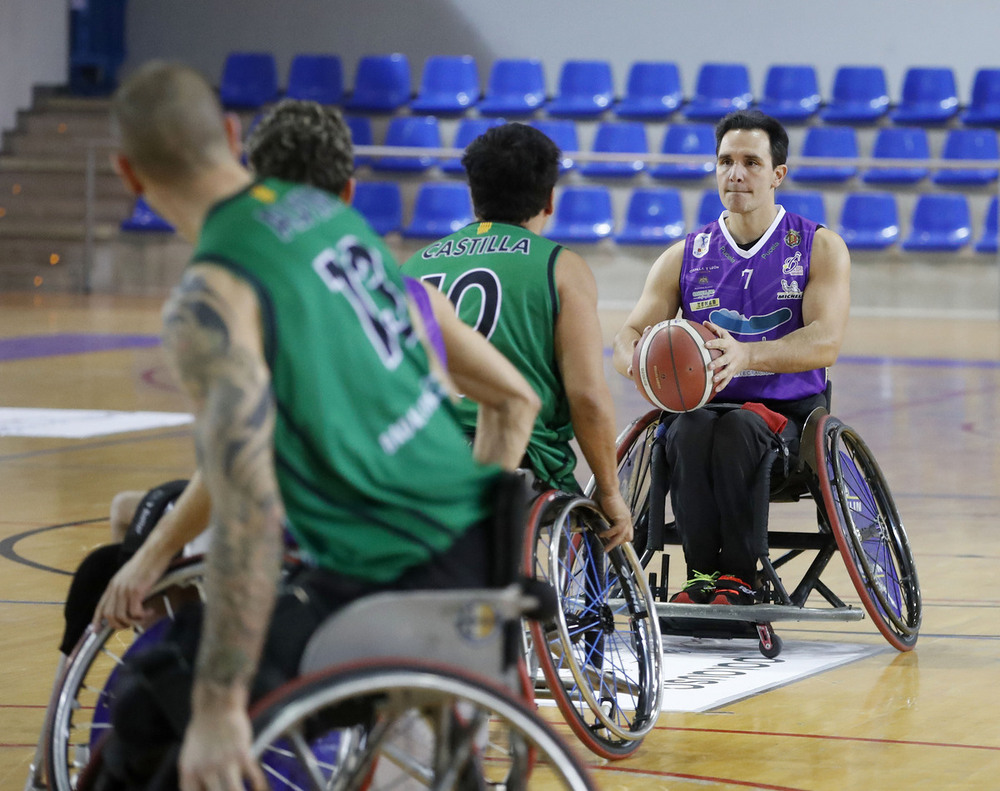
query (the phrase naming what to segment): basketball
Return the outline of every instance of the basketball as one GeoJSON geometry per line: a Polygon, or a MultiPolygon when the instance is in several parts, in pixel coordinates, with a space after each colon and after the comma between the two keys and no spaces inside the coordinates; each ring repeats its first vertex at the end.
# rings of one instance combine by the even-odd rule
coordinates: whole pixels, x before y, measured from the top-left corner
{"type": "Polygon", "coordinates": [[[632,368],[633,378],[640,393],[655,406],[670,412],[688,412],[704,406],[713,396],[712,372],[708,368],[709,362],[722,354],[720,350],[706,348],[705,342],[716,337],[708,328],[686,319],[673,319],[656,324],[641,338],[633,353],[632,368]]]}

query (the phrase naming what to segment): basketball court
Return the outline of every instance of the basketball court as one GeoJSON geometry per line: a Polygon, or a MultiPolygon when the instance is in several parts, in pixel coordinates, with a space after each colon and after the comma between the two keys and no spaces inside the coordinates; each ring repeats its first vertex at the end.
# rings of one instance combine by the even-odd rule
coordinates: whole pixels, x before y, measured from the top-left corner
{"type": "MultiPolygon", "coordinates": [[[[839,789],[995,788],[1000,774],[1000,742],[994,690],[1000,648],[1000,594],[992,583],[1000,556],[1000,324],[993,320],[950,321],[853,316],[841,359],[832,371],[834,414],[857,429],[873,450],[892,488],[913,548],[923,594],[923,626],[915,650],[901,655],[889,646],[868,619],[848,624],[777,623],[786,646],[779,661],[761,658],[754,642],[664,638],[664,709],[657,726],[632,758],[611,765],[584,753],[600,789],[839,789]]],[[[22,789],[54,674],[68,575],[90,549],[108,540],[107,506],[117,490],[144,488],[191,473],[194,462],[188,408],[169,379],[158,344],[160,299],[6,294],[0,298],[0,662],[0,789],[22,789]]],[[[607,359],[620,427],[647,408],[631,383],[614,373],[607,359]]],[[[808,505],[774,505],[772,521],[799,525],[813,518],[808,505]]],[[[625,316],[618,302],[603,311],[607,343],[625,316]]],[[[846,600],[856,603],[846,572],[837,568],[830,581],[846,600]]],[[[559,722],[557,710],[543,707],[546,717],[559,722]]]]}

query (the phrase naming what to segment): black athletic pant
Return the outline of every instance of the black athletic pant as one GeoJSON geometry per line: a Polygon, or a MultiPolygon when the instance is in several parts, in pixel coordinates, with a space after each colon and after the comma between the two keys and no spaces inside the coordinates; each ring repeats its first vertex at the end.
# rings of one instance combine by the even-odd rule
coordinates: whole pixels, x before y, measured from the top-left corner
{"type": "MultiPolygon", "coordinates": [[[[103,769],[94,786],[97,791],[123,790],[172,791],[178,787],[177,762],[184,731],[190,716],[190,699],[202,619],[201,605],[183,607],[163,642],[126,661],[112,714],[113,731],[103,745],[103,769]]],[[[496,529],[493,517],[472,527],[449,550],[412,569],[392,584],[376,585],[313,568],[302,568],[284,583],[278,599],[250,698],[258,699],[298,674],[299,661],[313,632],[331,614],[362,596],[384,591],[488,587],[494,578],[491,570],[496,543],[491,535],[496,529]]]]}
{"type": "Polygon", "coordinates": [[[175,480],[151,489],[138,505],[122,543],[105,545],[94,550],[80,563],[71,582],[64,609],[65,624],[60,650],[65,656],[70,654],[93,617],[97,604],[114,575],[135,553],[170,505],[175,502],[187,484],[187,480],[175,480]]]}
{"type": "MultiPolygon", "coordinates": [[[[768,449],[775,441],[775,435],[761,416],[737,406],[730,408],[710,406],[674,417],[666,433],[666,459],[670,477],[669,486],[672,507],[685,556],[689,578],[696,572],[707,573],[718,572],[737,577],[754,587],[757,559],[754,550],[754,486],[758,471],[768,449]]],[[[797,454],[802,426],[812,409],[826,404],[825,394],[791,402],[764,402],[767,407],[790,419],[781,436],[792,454],[797,454]]]]}

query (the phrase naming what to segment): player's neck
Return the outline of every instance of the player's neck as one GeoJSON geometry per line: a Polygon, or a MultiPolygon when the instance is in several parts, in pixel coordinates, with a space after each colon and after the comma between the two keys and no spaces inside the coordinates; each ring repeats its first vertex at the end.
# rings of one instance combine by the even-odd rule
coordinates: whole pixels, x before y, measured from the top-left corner
{"type": "Polygon", "coordinates": [[[207,214],[216,203],[239,192],[252,182],[252,177],[244,168],[234,161],[205,171],[199,177],[181,185],[149,185],[147,197],[152,207],[177,229],[178,233],[186,240],[192,243],[196,242],[207,214]]]}
{"type": "Polygon", "coordinates": [[[771,225],[777,215],[778,207],[772,203],[745,213],[734,213],[730,212],[724,220],[728,230],[734,241],[740,244],[747,244],[760,239],[771,225]]]}

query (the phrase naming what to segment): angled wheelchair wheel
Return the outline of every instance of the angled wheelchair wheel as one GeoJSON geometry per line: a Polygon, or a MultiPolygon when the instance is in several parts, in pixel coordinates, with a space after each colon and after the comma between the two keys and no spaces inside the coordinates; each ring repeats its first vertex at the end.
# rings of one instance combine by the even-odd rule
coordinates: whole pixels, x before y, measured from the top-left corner
{"type": "Polygon", "coordinates": [[[199,558],[178,566],[166,573],[145,602],[164,616],[141,632],[89,627],[68,659],[59,682],[59,688],[50,719],[45,724],[45,764],[49,791],[73,791],[99,740],[110,728],[110,714],[122,661],[127,654],[158,642],[167,628],[175,610],[181,603],[201,594],[203,565],[199,558]]]}
{"type": "Polygon", "coordinates": [[[573,731],[593,753],[609,759],[620,759],[632,754],[655,724],[660,708],[662,680],[659,624],[652,595],[632,546],[626,545],[606,553],[598,536],[607,524],[592,500],[551,490],[537,499],[530,514],[525,551],[524,573],[553,585],[560,603],[554,622],[531,622],[533,644],[549,691],[573,731]]]}
{"type": "MultiPolygon", "coordinates": [[[[634,530],[633,546],[640,557],[643,568],[647,565],[652,553],[647,551],[650,480],[651,467],[650,458],[655,429],[660,425],[661,411],[651,410],[632,421],[621,433],[616,440],[617,466],[620,491],[631,513],[634,530]]],[[[592,498],[596,487],[593,476],[585,489],[585,495],[592,498]]]]}
{"type": "Polygon", "coordinates": [[[824,416],[816,432],[817,475],[826,512],[852,581],[866,610],[888,642],[900,651],[910,651],[916,643],[922,615],[921,595],[914,561],[906,533],[885,479],[869,448],[854,430],[833,417],[824,416]]]}
{"type": "Polygon", "coordinates": [[[536,713],[506,690],[460,669],[414,660],[377,660],[370,662],[337,666],[284,686],[255,707],[251,714],[255,732],[253,748],[273,791],[298,789],[379,790],[403,788],[457,789],[561,789],[568,791],[595,789],[584,766],[536,713]]]}

